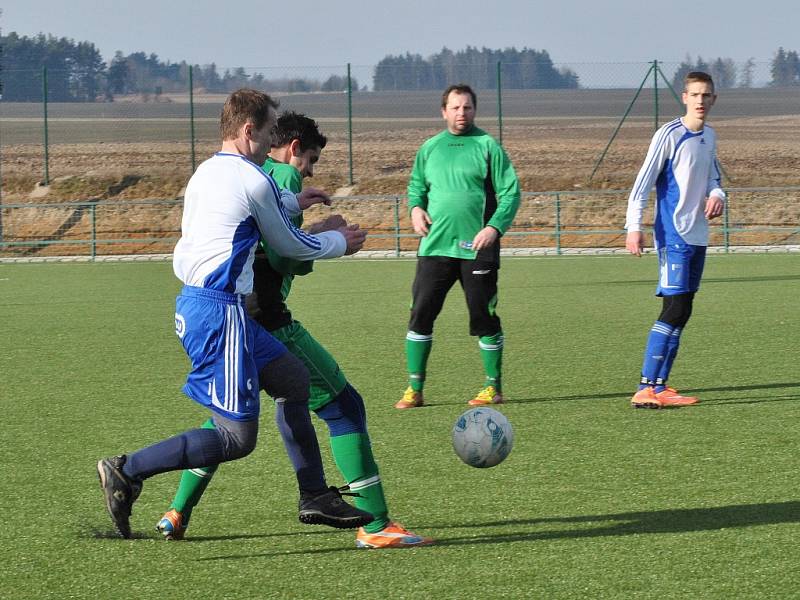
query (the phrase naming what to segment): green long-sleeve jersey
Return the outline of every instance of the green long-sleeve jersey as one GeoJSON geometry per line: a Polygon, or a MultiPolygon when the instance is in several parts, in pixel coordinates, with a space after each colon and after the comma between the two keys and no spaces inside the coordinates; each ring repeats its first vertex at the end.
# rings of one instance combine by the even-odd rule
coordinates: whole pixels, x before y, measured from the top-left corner
{"type": "MultiPolygon", "coordinates": [[[[262,238],[261,245],[266,255],[268,268],[263,269],[259,267],[256,276],[259,280],[254,282],[254,287],[258,292],[258,302],[262,316],[262,322],[268,330],[273,331],[290,323],[292,319],[291,314],[285,302],[291,290],[292,283],[295,275],[305,275],[313,270],[313,261],[299,261],[280,256],[265,243],[262,238]]],[[[298,170],[291,165],[274,161],[269,157],[262,167],[273,178],[280,189],[287,189],[295,193],[302,191],[302,176],[298,170]]],[[[303,221],[302,212],[290,220],[299,228],[303,221]]]]}
{"type": "MultiPolygon", "coordinates": [[[[502,236],[511,225],[520,203],[519,182],[511,162],[503,149],[494,138],[479,128],[474,127],[464,134],[456,135],[446,130],[424,142],[416,156],[408,187],[408,206],[410,211],[417,206],[427,211],[432,221],[428,235],[420,240],[418,256],[444,256],[473,260],[476,256],[469,243],[485,225],[493,226],[502,236]]],[[[495,244],[495,253],[499,254],[499,244],[495,244]]]]}
{"type": "MultiPolygon", "coordinates": [[[[262,168],[273,178],[280,189],[286,189],[296,194],[302,192],[302,174],[292,165],[275,161],[268,157],[262,168]]],[[[274,269],[281,273],[288,275],[305,275],[313,270],[313,261],[300,261],[279,256],[262,241],[262,245],[266,252],[274,269]]],[[[289,220],[297,227],[301,227],[303,223],[303,212],[289,220]]],[[[286,293],[288,296],[288,287],[286,293]]]]}

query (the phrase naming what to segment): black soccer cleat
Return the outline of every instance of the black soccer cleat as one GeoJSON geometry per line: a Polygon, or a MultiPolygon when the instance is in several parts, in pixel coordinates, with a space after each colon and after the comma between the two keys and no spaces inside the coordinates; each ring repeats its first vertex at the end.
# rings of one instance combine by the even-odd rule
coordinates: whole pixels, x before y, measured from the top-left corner
{"type": "Polygon", "coordinates": [[[122,470],[127,457],[124,455],[99,460],[97,464],[97,469],[100,481],[104,494],[107,508],[117,532],[125,539],[132,537],[129,521],[133,504],[141,492],[142,484],[133,480],[124,474],[122,470]]]}
{"type": "MultiPolygon", "coordinates": [[[[328,490],[318,495],[312,495],[308,493],[301,493],[299,508],[299,520],[305,524],[319,524],[341,529],[352,529],[364,526],[374,520],[374,516],[370,513],[359,509],[350,505],[341,498],[343,494],[349,487],[338,488],[331,486],[328,490]]],[[[356,494],[344,494],[352,496],[356,494]]]]}

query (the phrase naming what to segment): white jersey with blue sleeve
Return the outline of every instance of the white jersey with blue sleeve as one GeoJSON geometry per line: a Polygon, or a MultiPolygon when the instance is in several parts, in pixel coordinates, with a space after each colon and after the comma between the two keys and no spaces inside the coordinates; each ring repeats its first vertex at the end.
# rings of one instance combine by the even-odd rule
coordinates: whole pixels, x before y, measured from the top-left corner
{"type": "Polygon", "coordinates": [[[725,200],[726,196],[721,188],[719,167],[716,157],[716,135],[713,129],[707,125],[699,131],[692,131],[685,126],[682,119],[678,118],[663,126],[654,134],[646,157],[629,197],[625,227],[629,232],[641,231],[642,214],[652,187],[656,185],[656,198],[654,236],[657,248],[669,244],[684,244],[707,246],[709,237],[708,223],[704,213],[706,198],[713,195],[725,200]]]}
{"type": "Polygon", "coordinates": [[[261,236],[282,256],[303,260],[340,257],[346,250],[346,241],[341,233],[332,231],[311,235],[293,226],[286,212],[297,206],[296,197],[289,191],[280,192],[271,177],[258,166],[241,155],[220,152],[202,163],[191,178],[186,189],[180,239],[174,249],[173,268],[176,276],[186,285],[236,294],[249,294],[252,290],[252,267],[254,251],[261,236]]]}

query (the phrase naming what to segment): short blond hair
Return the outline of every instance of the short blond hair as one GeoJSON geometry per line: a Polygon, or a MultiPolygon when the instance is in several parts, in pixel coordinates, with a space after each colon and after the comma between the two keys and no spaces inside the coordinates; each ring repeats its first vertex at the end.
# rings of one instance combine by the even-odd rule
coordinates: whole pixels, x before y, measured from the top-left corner
{"type": "Polygon", "coordinates": [[[246,122],[251,122],[256,129],[261,129],[268,120],[270,108],[277,110],[279,103],[263,92],[247,88],[242,88],[231,93],[226,100],[222,110],[220,121],[220,132],[223,140],[235,139],[239,134],[241,128],[246,122]]]}

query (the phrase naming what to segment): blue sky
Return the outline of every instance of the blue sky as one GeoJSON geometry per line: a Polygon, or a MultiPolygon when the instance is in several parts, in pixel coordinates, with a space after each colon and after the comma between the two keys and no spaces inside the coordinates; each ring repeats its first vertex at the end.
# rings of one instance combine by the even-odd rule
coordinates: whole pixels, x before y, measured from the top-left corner
{"type": "Polygon", "coordinates": [[[117,50],[154,52],[163,60],[201,64],[215,63],[220,67],[308,66],[373,65],[386,55],[410,52],[429,56],[445,46],[454,50],[468,46],[500,48],[513,46],[546,49],[555,63],[678,61],[686,56],[729,57],[742,62],[753,56],[757,61],[769,61],[778,47],[800,50],[797,25],[800,20],[798,2],[785,0],[750,3],[717,0],[673,1],[664,3],[630,0],[595,2],[572,0],[541,2],[530,0],[459,0],[458,4],[428,0],[407,0],[401,3],[359,0],[280,2],[242,0],[235,2],[141,0],[129,2],[77,0],[43,1],[8,0],[3,2],[0,26],[4,34],[13,31],[30,36],[40,32],[95,43],[106,60],[117,50]]]}

